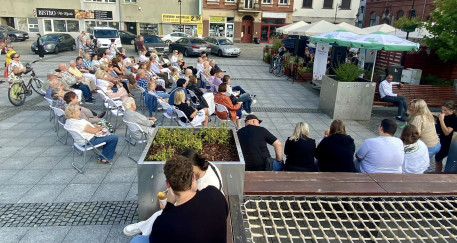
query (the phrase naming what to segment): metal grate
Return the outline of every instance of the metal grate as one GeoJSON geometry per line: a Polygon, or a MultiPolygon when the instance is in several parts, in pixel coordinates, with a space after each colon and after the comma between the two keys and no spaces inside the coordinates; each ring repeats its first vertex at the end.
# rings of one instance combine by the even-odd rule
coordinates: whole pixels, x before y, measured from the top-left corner
{"type": "Polygon", "coordinates": [[[337,197],[245,197],[241,206],[244,224],[247,234],[248,241],[253,242],[457,242],[457,216],[457,197],[447,197],[420,198],[412,197],[369,197],[363,198],[337,197]]]}

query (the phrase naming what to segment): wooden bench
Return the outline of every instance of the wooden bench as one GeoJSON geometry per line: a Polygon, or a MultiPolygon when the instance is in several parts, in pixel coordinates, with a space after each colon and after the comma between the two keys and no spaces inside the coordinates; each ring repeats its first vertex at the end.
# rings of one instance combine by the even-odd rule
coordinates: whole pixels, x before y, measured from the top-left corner
{"type": "MultiPolygon", "coordinates": [[[[446,101],[452,100],[457,103],[456,88],[453,86],[422,85],[410,85],[406,84],[403,88],[399,88],[399,86],[395,85],[393,87],[393,92],[401,96],[405,97],[406,101],[408,102],[414,99],[422,99],[426,102],[429,107],[440,107],[446,101]]],[[[374,98],[373,105],[388,106],[395,106],[395,104],[390,102],[384,102],[380,100],[379,88],[377,84],[374,98]]]]}

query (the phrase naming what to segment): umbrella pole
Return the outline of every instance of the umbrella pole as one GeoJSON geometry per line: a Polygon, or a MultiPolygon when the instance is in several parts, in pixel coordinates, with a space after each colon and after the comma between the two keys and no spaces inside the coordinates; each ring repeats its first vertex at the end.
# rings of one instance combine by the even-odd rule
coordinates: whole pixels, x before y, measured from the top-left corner
{"type": "Polygon", "coordinates": [[[372,83],[373,79],[374,71],[376,62],[377,54],[377,50],[375,50],[375,55],[373,64],[371,76],[371,80],[370,80],[372,83]]]}

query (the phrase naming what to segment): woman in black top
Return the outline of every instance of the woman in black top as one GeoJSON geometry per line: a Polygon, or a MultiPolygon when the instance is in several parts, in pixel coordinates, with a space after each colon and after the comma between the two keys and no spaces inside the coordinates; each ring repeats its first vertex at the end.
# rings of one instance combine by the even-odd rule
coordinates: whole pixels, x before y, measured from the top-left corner
{"type": "Polygon", "coordinates": [[[345,126],[342,120],[334,120],[330,127],[329,135],[322,140],[317,147],[314,155],[318,162],[319,170],[322,172],[356,172],[353,160],[354,159],[355,147],[354,140],[348,135],[346,135],[345,126]]]}
{"type": "MultiPolygon", "coordinates": [[[[192,75],[189,78],[188,85],[187,83],[186,89],[191,91],[196,95],[200,105],[197,109],[200,108],[207,108],[209,107],[204,97],[203,96],[204,93],[203,92],[200,88],[197,87],[197,80],[196,76],[192,75]]],[[[193,100],[193,102],[196,102],[195,97],[191,97],[193,100]]]]}
{"type": "MultiPolygon", "coordinates": [[[[436,126],[436,130],[438,135],[440,139],[441,147],[440,151],[435,155],[436,164],[435,169],[435,173],[442,173],[442,160],[448,156],[449,151],[452,140],[453,132],[457,130],[457,117],[455,113],[455,106],[453,101],[446,101],[441,108],[441,113],[439,116],[436,126]]],[[[446,167],[444,171],[447,172],[451,172],[452,167],[453,163],[446,163],[446,167]]]]}
{"type": "MultiPolygon", "coordinates": [[[[203,126],[207,127],[208,125],[208,109],[206,108],[199,110],[192,108],[187,102],[185,98],[184,90],[180,89],[175,92],[174,97],[174,106],[185,114],[187,118],[193,126],[197,126],[202,124],[203,122],[203,126]]],[[[183,116],[179,119],[183,122],[186,122],[186,120],[183,116]]]]}
{"type": "Polygon", "coordinates": [[[116,58],[114,58],[111,60],[114,72],[115,72],[120,79],[127,79],[132,86],[136,89],[139,89],[137,83],[134,76],[130,74],[131,75],[125,75],[125,72],[124,72],[122,67],[120,66],[123,64],[119,64],[119,60],[116,58]]]}
{"type": "Polygon", "coordinates": [[[313,172],[317,172],[317,167],[314,161],[314,153],[316,146],[314,139],[309,138],[309,127],[307,123],[300,122],[296,125],[293,136],[289,137],[286,142],[284,154],[286,155],[286,159],[284,167],[284,171],[294,171],[313,172]]]}

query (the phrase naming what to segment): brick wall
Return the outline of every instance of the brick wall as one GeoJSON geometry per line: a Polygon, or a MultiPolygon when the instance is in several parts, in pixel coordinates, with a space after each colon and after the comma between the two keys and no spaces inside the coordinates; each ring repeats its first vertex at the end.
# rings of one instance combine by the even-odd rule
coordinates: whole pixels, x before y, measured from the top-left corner
{"type": "MultiPolygon", "coordinates": [[[[366,0],[366,10],[364,22],[365,27],[370,27],[370,17],[372,12],[376,12],[376,16],[377,16],[379,20],[379,24],[383,24],[383,17],[386,17],[385,20],[389,20],[388,24],[393,25],[392,22],[396,20],[398,16],[397,15],[400,10],[404,12],[404,16],[408,16],[409,11],[411,10],[412,4],[412,0],[394,0],[396,1],[388,0],[366,0]],[[385,16],[385,12],[386,8],[390,14],[386,15],[385,16]]],[[[433,0],[415,0],[414,8],[418,17],[424,16],[423,19],[425,20],[429,17],[431,12],[433,9],[433,0]],[[424,9],[424,2],[425,4],[425,12],[424,9]]]]}

